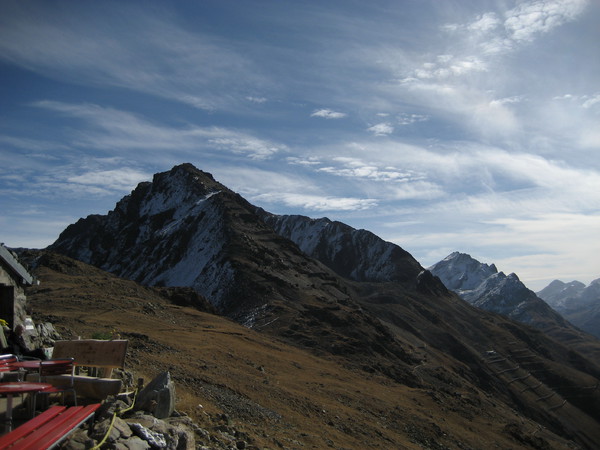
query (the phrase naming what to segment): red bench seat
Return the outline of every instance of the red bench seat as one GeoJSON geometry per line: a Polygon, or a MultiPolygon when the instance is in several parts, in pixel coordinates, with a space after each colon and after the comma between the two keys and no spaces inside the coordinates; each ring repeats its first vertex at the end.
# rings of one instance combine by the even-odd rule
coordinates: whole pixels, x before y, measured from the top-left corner
{"type": "Polygon", "coordinates": [[[29,449],[35,450],[51,448],[59,443],[78,427],[92,417],[101,404],[97,403],[92,405],[71,407],[59,406],[54,406],[5,435],[0,437],[0,449],[6,449],[22,450],[29,449]]]}

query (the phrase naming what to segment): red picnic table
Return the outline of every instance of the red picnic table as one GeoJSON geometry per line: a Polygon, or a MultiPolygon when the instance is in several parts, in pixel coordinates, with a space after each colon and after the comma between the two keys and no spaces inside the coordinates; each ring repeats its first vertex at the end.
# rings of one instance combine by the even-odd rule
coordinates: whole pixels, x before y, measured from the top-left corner
{"type": "Polygon", "coordinates": [[[4,396],[7,398],[6,417],[5,432],[10,432],[12,429],[12,398],[14,394],[32,393],[44,391],[53,387],[51,384],[45,383],[19,382],[8,382],[6,383],[0,383],[0,396],[4,396]]]}
{"type": "Polygon", "coordinates": [[[40,364],[41,360],[26,360],[22,361],[19,361],[14,363],[13,362],[11,366],[18,369],[23,369],[30,372],[35,371],[39,371],[40,364]]]}

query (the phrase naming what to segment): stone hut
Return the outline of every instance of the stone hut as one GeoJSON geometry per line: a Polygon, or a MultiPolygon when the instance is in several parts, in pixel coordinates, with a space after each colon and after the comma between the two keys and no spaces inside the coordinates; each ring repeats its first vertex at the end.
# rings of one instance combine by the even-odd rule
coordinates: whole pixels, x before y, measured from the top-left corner
{"type": "Polygon", "coordinates": [[[26,298],[24,288],[31,285],[35,282],[34,278],[19,262],[16,255],[0,242],[0,318],[5,320],[12,330],[16,324],[25,324],[26,314],[26,298]]]}

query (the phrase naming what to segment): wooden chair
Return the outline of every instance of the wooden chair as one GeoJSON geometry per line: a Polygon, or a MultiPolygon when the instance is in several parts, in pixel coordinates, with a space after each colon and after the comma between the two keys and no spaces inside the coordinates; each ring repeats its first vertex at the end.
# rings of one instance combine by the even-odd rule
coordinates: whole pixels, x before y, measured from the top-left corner
{"type": "Polygon", "coordinates": [[[44,361],[40,361],[39,370],[39,381],[45,383],[53,384],[52,388],[39,392],[34,395],[33,406],[33,411],[35,415],[36,400],[38,395],[44,395],[61,394],[62,398],[61,404],[64,405],[65,401],[65,394],[69,392],[72,394],[74,406],[77,406],[77,394],[74,387],[74,376],[75,366],[74,359],[71,358],[67,359],[55,359],[44,361]]]}

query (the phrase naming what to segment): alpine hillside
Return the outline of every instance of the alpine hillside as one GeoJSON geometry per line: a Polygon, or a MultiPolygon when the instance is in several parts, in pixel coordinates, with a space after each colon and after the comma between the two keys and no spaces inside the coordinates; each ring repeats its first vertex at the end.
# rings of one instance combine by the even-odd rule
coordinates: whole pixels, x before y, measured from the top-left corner
{"type": "MultiPolygon", "coordinates": [[[[221,313],[276,343],[289,345],[365,377],[372,377],[419,394],[401,408],[419,410],[420,392],[432,397],[438,410],[453,421],[471,420],[489,406],[486,399],[492,398],[495,406],[516,412],[524,421],[546,429],[553,435],[587,449],[600,441],[600,365],[588,356],[599,342],[582,334],[580,340],[590,346],[584,354],[566,342],[499,315],[472,306],[453,293],[405,251],[366,232],[323,219],[310,222],[298,215],[280,219],[260,210],[189,163],[155,175],[152,182],[142,183],[106,215],[92,215],[68,227],[49,249],[145,286],[191,286],[221,313]],[[295,237],[293,241],[278,232],[287,227],[295,237]]],[[[392,447],[401,449],[412,431],[401,422],[405,417],[393,408],[377,413],[382,419],[392,447]]],[[[422,425],[430,433],[439,428],[435,444],[420,442],[427,447],[465,448],[461,441],[470,433],[458,432],[435,423],[422,425]]],[[[360,442],[360,430],[342,420],[345,410],[362,410],[363,402],[350,392],[340,395],[339,412],[330,422],[352,431],[360,442]]],[[[551,448],[549,438],[537,441],[538,428],[511,426],[502,429],[523,445],[551,448]]],[[[309,394],[297,391],[297,408],[309,416],[316,413],[301,400],[309,394]]],[[[316,387],[327,391],[339,382],[328,379],[332,386],[316,387]]],[[[121,321],[125,320],[127,308],[124,304],[121,321]]],[[[167,356],[169,352],[158,352],[153,357],[167,356]]]]}

